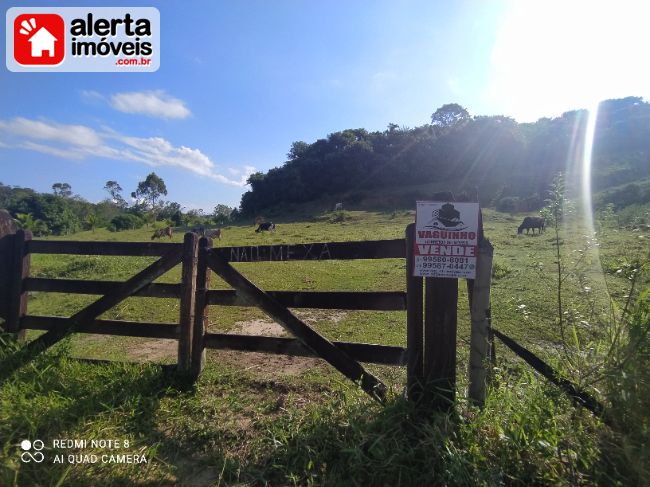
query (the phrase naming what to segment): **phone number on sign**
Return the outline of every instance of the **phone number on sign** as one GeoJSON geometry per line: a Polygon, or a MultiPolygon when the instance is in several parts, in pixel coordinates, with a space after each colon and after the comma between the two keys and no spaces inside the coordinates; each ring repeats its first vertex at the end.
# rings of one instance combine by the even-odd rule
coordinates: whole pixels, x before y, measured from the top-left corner
{"type": "Polygon", "coordinates": [[[420,267],[424,269],[458,269],[462,270],[469,269],[474,269],[475,265],[467,263],[458,263],[436,262],[421,262],[420,267]]]}
{"type": "Polygon", "coordinates": [[[436,256],[422,256],[421,259],[425,262],[431,262],[454,263],[469,263],[470,259],[466,257],[458,257],[436,256]]]}

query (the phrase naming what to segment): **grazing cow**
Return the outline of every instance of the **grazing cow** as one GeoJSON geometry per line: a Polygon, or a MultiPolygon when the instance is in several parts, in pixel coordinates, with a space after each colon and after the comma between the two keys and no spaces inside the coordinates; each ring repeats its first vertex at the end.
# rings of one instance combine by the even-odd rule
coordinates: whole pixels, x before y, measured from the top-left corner
{"type": "Polygon", "coordinates": [[[167,236],[171,239],[173,235],[173,231],[172,227],[167,227],[155,230],[154,234],[152,235],[151,240],[153,240],[157,238],[161,238],[165,236],[167,236]]]}
{"type": "Polygon", "coordinates": [[[522,234],[525,228],[528,235],[529,229],[533,229],[533,234],[536,227],[538,229],[538,233],[540,233],[544,230],[545,226],[545,222],[544,218],[540,217],[525,217],[522,223],[518,228],[518,234],[522,234]]]}
{"type": "Polygon", "coordinates": [[[195,233],[201,236],[205,236],[206,230],[206,228],[202,225],[196,225],[198,226],[194,226],[190,231],[191,233],[195,233]]]}
{"type": "Polygon", "coordinates": [[[209,238],[217,238],[220,240],[221,238],[222,230],[218,228],[217,229],[209,230],[206,231],[205,236],[209,238]]]}
{"type": "Polygon", "coordinates": [[[271,222],[263,222],[262,224],[261,222],[255,232],[258,233],[262,231],[275,231],[275,224],[271,222]]]}
{"type": "Polygon", "coordinates": [[[334,210],[334,211],[338,211],[343,210],[343,203],[341,202],[337,203],[336,204],[334,210]]]}

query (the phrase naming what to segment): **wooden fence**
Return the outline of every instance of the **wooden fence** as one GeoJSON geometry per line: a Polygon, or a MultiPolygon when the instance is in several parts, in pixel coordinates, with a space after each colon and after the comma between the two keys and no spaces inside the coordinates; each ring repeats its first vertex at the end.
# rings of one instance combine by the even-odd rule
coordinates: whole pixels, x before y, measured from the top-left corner
{"type": "MultiPolygon", "coordinates": [[[[0,236],[0,313],[5,331],[21,336],[27,329],[47,331],[25,347],[35,355],[71,333],[88,333],[178,340],[178,369],[196,379],[202,370],[206,349],[220,349],[323,358],[377,399],[383,400],[384,385],[358,362],[407,367],[407,396],[417,401],[423,400],[439,409],[448,409],[455,402],[456,376],[456,321],[458,280],[412,277],[414,227],[412,223],[407,227],[405,239],[356,242],[336,242],[287,245],[223,247],[213,248],[211,240],[187,233],[183,243],[42,241],[31,240],[31,233],[20,230],[12,235],[0,236]],[[263,262],[305,260],[381,259],[406,258],[406,291],[362,292],[262,291],[229,265],[233,262],[263,262]],[[362,343],[330,342],[294,315],[289,308],[308,308],[387,311],[406,310],[407,347],[362,343]],[[124,282],[30,277],[31,254],[52,254],[159,257],[156,261],[124,282]],[[210,305],[259,307],[295,336],[291,338],[214,333],[207,331],[207,310],[210,305]],[[130,296],[180,299],[179,320],[171,324],[98,319],[101,314],[130,296]],[[41,316],[28,314],[28,292],[49,292],[96,295],[101,297],[70,317],[41,316]],[[181,280],[177,283],[154,283],[155,279],[182,263],[181,280]],[[210,290],[211,269],[231,285],[234,290],[210,290]]],[[[479,242],[477,281],[467,281],[472,323],[472,332],[469,371],[469,398],[479,404],[484,401],[488,358],[495,355],[491,336],[496,336],[507,346],[581,405],[600,415],[604,409],[594,398],[561,376],[543,361],[502,333],[490,328],[489,295],[492,247],[481,235],[479,242]]]]}
{"type": "MultiPolygon", "coordinates": [[[[4,237],[11,239],[10,250],[5,250],[0,259],[7,267],[4,284],[0,281],[0,314],[5,320],[5,331],[19,333],[29,329],[48,332],[29,344],[32,349],[49,347],[70,333],[85,333],[173,339],[178,340],[178,368],[196,378],[203,367],[205,349],[222,349],[302,356],[323,356],[318,345],[303,336],[287,338],[214,333],[207,331],[207,310],[210,305],[233,306],[260,306],[243,290],[209,290],[210,267],[215,267],[214,262],[242,262],[406,258],[405,239],[355,242],[332,242],[289,245],[249,246],[211,248],[211,241],[191,233],[186,234],[183,243],[46,241],[32,240],[29,232],[18,231],[15,235],[4,237]],[[32,254],[51,254],[160,257],[157,261],[125,282],[92,280],[37,278],[30,276],[30,258],[32,254]],[[172,323],[157,323],[99,319],[99,315],[129,296],[157,298],[175,298],[180,300],[179,321],[172,323]],[[27,293],[33,291],[98,295],[102,297],[71,317],[42,316],[30,314],[27,307],[27,293]],[[180,263],[182,267],[180,282],[172,284],[152,282],[158,277],[180,263]]],[[[262,291],[265,300],[280,308],[308,308],[385,311],[406,310],[406,293],[402,291],[380,292],[349,292],[275,291],[262,291]]],[[[408,351],[403,347],[363,343],[331,342],[336,352],[355,361],[389,365],[406,365],[408,351]]]]}

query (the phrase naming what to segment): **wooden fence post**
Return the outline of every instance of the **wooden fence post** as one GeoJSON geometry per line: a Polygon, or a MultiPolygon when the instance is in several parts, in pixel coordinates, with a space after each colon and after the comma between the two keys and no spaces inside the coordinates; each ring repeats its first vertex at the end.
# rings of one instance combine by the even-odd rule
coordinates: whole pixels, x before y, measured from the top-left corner
{"type": "Polygon", "coordinates": [[[204,336],[206,332],[208,317],[208,306],[207,295],[210,285],[210,269],[207,263],[207,254],[212,246],[212,239],[203,236],[199,241],[198,248],[198,253],[195,302],[194,323],[191,351],[191,375],[194,380],[198,378],[204,366],[205,360],[205,355],[204,336]]]}
{"type": "Polygon", "coordinates": [[[180,315],[179,319],[180,331],[178,346],[178,372],[189,373],[191,369],[192,355],[192,342],[194,323],[197,272],[198,250],[199,236],[194,233],[186,233],[184,237],[182,260],[182,276],[180,298],[180,315]]]}
{"type": "Polygon", "coordinates": [[[423,382],[423,277],[413,277],[414,264],[415,223],[406,226],[405,237],[406,253],[407,329],[407,396],[409,400],[417,402],[421,399],[423,382]]]}
{"type": "Polygon", "coordinates": [[[425,278],[424,349],[424,365],[425,399],[434,409],[447,410],[452,409],[455,401],[456,377],[456,351],[458,284],[457,278],[425,278]]]}
{"type": "Polygon", "coordinates": [[[25,334],[25,330],[20,330],[20,319],[26,314],[28,297],[23,288],[24,279],[29,277],[30,269],[30,255],[26,253],[26,242],[32,239],[32,235],[30,231],[25,231],[21,229],[17,231],[14,237],[14,243],[12,253],[12,259],[9,298],[8,314],[5,326],[7,332],[11,332],[16,334],[16,338],[20,340],[24,338],[25,334]]]}
{"type": "Polygon", "coordinates": [[[483,239],[479,245],[477,259],[477,273],[473,289],[471,304],[471,331],[470,346],[469,369],[468,373],[469,377],[468,398],[480,407],[484,405],[486,394],[486,385],[489,348],[489,319],[491,274],[492,270],[493,248],[489,241],[483,239]]]}

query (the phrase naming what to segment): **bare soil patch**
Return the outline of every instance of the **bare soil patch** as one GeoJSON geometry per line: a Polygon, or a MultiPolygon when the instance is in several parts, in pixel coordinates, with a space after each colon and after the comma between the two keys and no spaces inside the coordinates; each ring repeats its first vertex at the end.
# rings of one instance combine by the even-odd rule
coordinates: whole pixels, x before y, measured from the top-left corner
{"type": "Polygon", "coordinates": [[[162,362],[171,359],[175,360],[177,356],[178,346],[177,340],[167,339],[154,339],[150,338],[129,346],[125,351],[129,358],[139,362],[162,362]]]}
{"type": "MultiPolygon", "coordinates": [[[[217,360],[253,373],[257,376],[265,379],[280,375],[287,375],[291,376],[298,375],[307,370],[317,366],[321,363],[320,359],[301,357],[296,357],[253,352],[215,351],[210,353],[218,354],[217,360]]],[[[272,321],[260,319],[238,322],[229,333],[236,334],[281,337],[288,337],[291,335],[286,332],[282,326],[272,321]]],[[[305,316],[300,317],[306,321],[305,316]]]]}

